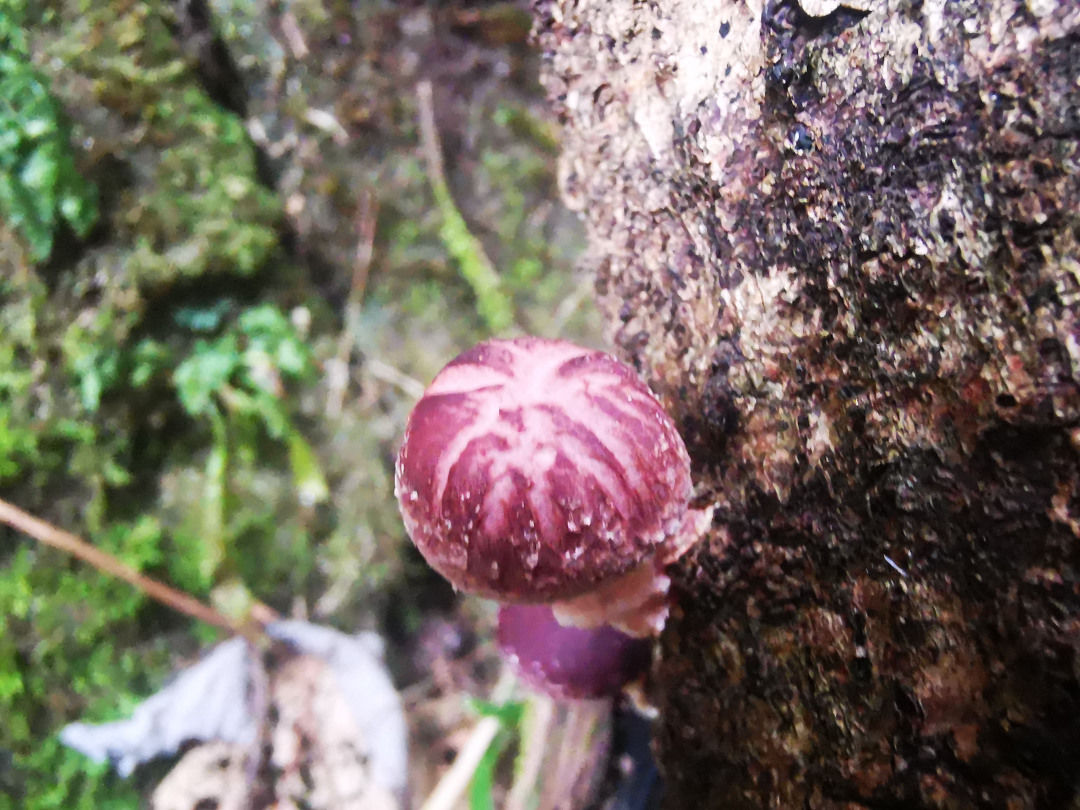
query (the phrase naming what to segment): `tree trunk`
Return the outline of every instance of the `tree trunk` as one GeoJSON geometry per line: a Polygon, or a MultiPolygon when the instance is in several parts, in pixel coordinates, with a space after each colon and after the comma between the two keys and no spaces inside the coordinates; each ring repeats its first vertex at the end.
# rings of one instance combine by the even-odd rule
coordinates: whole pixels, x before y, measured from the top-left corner
{"type": "Polygon", "coordinates": [[[660,754],[671,808],[1079,808],[1080,788],[1080,5],[1073,0],[883,0],[868,2],[721,0],[536,0],[538,41],[546,57],[545,82],[565,124],[562,180],[565,196],[586,218],[597,289],[614,345],[639,368],[684,428],[703,499],[717,503],[715,528],[673,571],[676,607],[663,635],[656,677],[660,754]]]}

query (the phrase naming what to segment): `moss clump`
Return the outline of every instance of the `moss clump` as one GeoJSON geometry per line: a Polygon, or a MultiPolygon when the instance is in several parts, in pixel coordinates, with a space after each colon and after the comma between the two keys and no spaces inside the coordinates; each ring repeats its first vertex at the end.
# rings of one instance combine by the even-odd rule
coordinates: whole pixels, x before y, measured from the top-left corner
{"type": "Polygon", "coordinates": [[[129,273],[142,284],[163,284],[180,277],[194,277],[210,271],[250,275],[264,265],[278,244],[277,226],[282,212],[278,198],[257,181],[253,151],[239,119],[223,111],[197,89],[189,88],[157,109],[154,123],[172,128],[174,141],[155,157],[146,189],[132,189],[121,206],[125,213],[122,229],[134,243],[128,262],[129,273]]]}
{"type": "Polygon", "coordinates": [[[71,112],[79,139],[90,146],[85,158],[86,169],[103,186],[110,248],[85,259],[98,270],[115,271],[119,264],[135,286],[159,286],[209,273],[250,275],[265,264],[276,247],[282,211],[279,198],[258,180],[254,151],[241,120],[208,98],[171,32],[177,24],[170,4],[161,0],[139,3],[67,1],[32,31],[38,55],[44,66],[58,62],[66,66],[52,74],[53,88],[71,112]]]}
{"type": "MultiPolygon", "coordinates": [[[[304,59],[248,0],[211,2],[248,88],[248,112],[265,158],[258,161],[243,121],[214,102],[197,79],[198,46],[182,34],[182,5],[164,0],[59,0],[27,11],[26,57],[69,121],[71,165],[98,190],[98,222],[86,239],[60,223],[47,266],[14,222],[0,221],[0,495],[199,597],[244,606],[254,596],[285,613],[298,604],[314,618],[353,627],[373,623],[383,603],[403,627],[412,627],[432,600],[396,599],[384,586],[409,568],[399,555],[403,534],[392,493],[392,457],[416,388],[451,356],[489,333],[475,289],[455,271],[426,169],[417,159],[413,78],[384,68],[410,62],[416,43],[391,6],[298,0],[284,5],[301,26],[312,53],[304,59]],[[279,244],[288,199],[289,251],[279,244]],[[370,225],[370,255],[362,250],[366,223],[370,225]],[[276,172],[276,192],[262,181],[276,172]]],[[[121,716],[213,635],[62,555],[0,529],[0,799],[0,808],[137,807],[138,778],[133,786],[57,745],[55,732],[74,719],[105,720],[121,716]]],[[[483,137],[446,180],[462,220],[500,270],[501,326],[550,334],[582,318],[567,239],[553,237],[552,174],[547,145],[522,143],[509,161],[496,157],[527,129],[504,122],[491,132],[492,99],[443,89],[442,97],[464,106],[440,124],[449,144],[466,142],[452,129],[483,121],[483,137]]],[[[446,28],[429,34],[459,50],[478,47],[446,28]]]]}
{"type": "Polygon", "coordinates": [[[48,80],[31,62],[29,47],[22,27],[25,19],[25,4],[20,0],[5,0],[0,6],[0,124],[0,215],[15,228],[28,247],[32,260],[44,260],[51,254],[58,230],[65,226],[79,236],[85,236],[97,219],[96,189],[78,173],[69,142],[70,134],[65,117],[49,88],[48,80]]]}
{"type": "MultiPolygon", "coordinates": [[[[0,494],[87,538],[132,566],[208,595],[221,559],[192,544],[158,494],[171,469],[194,464],[204,469],[216,447],[210,410],[195,407],[192,390],[171,369],[196,363],[205,343],[225,358],[230,325],[236,325],[234,371],[223,380],[199,380],[209,398],[231,385],[258,412],[229,444],[252,470],[279,460],[261,447],[267,436],[307,465],[308,482],[317,480],[317,467],[289,409],[249,376],[257,361],[287,378],[307,361],[286,317],[247,296],[231,304],[216,332],[187,325],[171,293],[198,280],[200,287],[183,295],[200,306],[217,284],[237,285],[264,269],[277,254],[280,199],[258,181],[253,151],[241,121],[205,96],[168,28],[170,4],[67,2],[36,10],[12,27],[12,3],[0,3],[0,87],[21,81],[16,104],[0,115],[0,262],[0,494]],[[97,217],[94,184],[101,190],[99,230],[93,243],[75,244],[97,217]],[[167,338],[151,337],[164,320],[167,338]],[[38,264],[52,253],[52,266],[38,264]]],[[[136,787],[58,745],[54,733],[77,716],[101,720],[128,709],[174,666],[175,648],[197,648],[186,622],[148,602],[133,589],[4,530],[0,551],[0,746],[0,809],[138,807],[136,787]]],[[[308,550],[294,544],[290,564],[304,571],[308,550]]]]}

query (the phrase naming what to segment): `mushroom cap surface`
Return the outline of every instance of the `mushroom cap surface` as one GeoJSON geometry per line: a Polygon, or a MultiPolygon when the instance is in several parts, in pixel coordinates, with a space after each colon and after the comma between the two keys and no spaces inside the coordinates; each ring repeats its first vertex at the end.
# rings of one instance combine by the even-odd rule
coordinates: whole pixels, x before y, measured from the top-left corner
{"type": "Polygon", "coordinates": [[[539,602],[576,596],[653,558],[679,529],[691,494],[690,460],[681,437],[658,401],[631,368],[607,354],[562,341],[530,338],[486,341],[456,357],[437,375],[410,415],[396,465],[395,488],[407,532],[428,562],[457,588],[504,601],[539,602]]]}

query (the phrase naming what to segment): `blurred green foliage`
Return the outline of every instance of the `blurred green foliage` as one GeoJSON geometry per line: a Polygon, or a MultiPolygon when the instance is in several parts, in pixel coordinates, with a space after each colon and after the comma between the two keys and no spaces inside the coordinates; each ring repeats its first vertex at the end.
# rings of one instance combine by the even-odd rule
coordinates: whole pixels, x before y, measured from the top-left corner
{"type": "Polygon", "coordinates": [[[129,259],[129,272],[141,280],[159,283],[181,276],[194,277],[209,271],[223,271],[249,276],[264,265],[279,242],[276,226],[281,214],[278,198],[256,180],[253,152],[240,121],[234,116],[224,112],[194,87],[161,100],[149,120],[162,129],[168,128],[175,143],[161,151],[149,182],[148,192],[132,202],[126,214],[136,243],[129,259]]]}
{"type": "Polygon", "coordinates": [[[513,322],[513,303],[504,291],[502,282],[479,241],[470,231],[454,200],[444,179],[439,176],[432,178],[432,193],[442,221],[439,233],[447,250],[457,263],[464,278],[470,286],[476,298],[477,311],[489,329],[496,333],[506,330],[513,322]]]}
{"type": "MultiPolygon", "coordinates": [[[[84,700],[88,716],[101,718],[115,707],[118,685],[127,685],[120,697],[147,684],[145,672],[162,671],[170,659],[166,640],[148,641],[137,632],[136,621],[145,606],[141,595],[122,582],[65,563],[24,544],[5,559],[0,588],[0,712],[5,718],[2,747],[14,753],[15,772],[6,791],[0,793],[0,806],[3,810],[113,806],[137,806],[131,787],[118,782],[104,767],[97,767],[40,733],[57,709],[69,711],[84,700]],[[31,629],[37,642],[29,646],[24,642],[31,629]]],[[[117,522],[95,538],[97,543],[136,569],[145,571],[161,560],[160,528],[151,517],[132,523],[117,522]]]]}
{"type": "MultiPolygon", "coordinates": [[[[213,520],[224,526],[228,465],[215,472],[214,460],[242,444],[250,467],[280,462],[259,447],[260,431],[284,446],[309,504],[325,498],[326,488],[313,449],[297,428],[280,386],[314,376],[311,354],[281,311],[271,303],[234,304],[213,324],[205,311],[170,307],[161,294],[187,278],[245,278],[264,268],[278,249],[281,201],[256,178],[253,152],[241,122],[208,99],[182,58],[168,26],[169,3],[60,3],[30,12],[7,0],[0,7],[0,238],[7,237],[0,280],[0,484],[6,497],[82,534],[136,569],[177,582],[204,598],[217,583],[228,537],[204,531],[213,520]],[[162,502],[159,474],[195,466],[205,471],[200,489],[217,497],[178,516],[162,502]],[[62,223],[81,237],[100,215],[107,242],[78,252],[56,273],[36,265],[51,254],[62,223]],[[79,160],[92,180],[77,173],[72,142],[93,144],[79,160]],[[164,330],[146,316],[152,308],[172,324],[164,330]],[[107,190],[99,212],[95,185],[107,190]]],[[[0,761],[0,809],[137,807],[135,787],[60,746],[53,735],[65,720],[103,719],[128,709],[175,665],[176,641],[191,653],[199,642],[184,632],[185,622],[144,599],[137,590],[6,532],[0,548],[0,761]]],[[[310,571],[307,549],[296,543],[289,565],[310,571]]]]}
{"type": "Polygon", "coordinates": [[[468,796],[469,810],[495,810],[496,805],[494,788],[496,780],[496,772],[503,754],[521,736],[526,710],[526,702],[518,700],[495,702],[473,699],[469,702],[476,713],[483,717],[491,717],[498,721],[498,731],[479,761],[470,781],[468,796]]]}
{"type": "MultiPolygon", "coordinates": [[[[0,83],[22,76],[0,105],[0,178],[26,210],[0,209],[0,495],[108,550],[128,564],[205,599],[233,600],[238,590],[287,613],[295,604],[348,627],[372,623],[382,592],[407,575],[398,553],[403,534],[392,495],[392,459],[414,389],[460,349],[498,330],[549,333],[583,328],[572,316],[579,287],[568,272],[578,246],[556,214],[537,216],[537,203],[554,196],[550,135],[523,106],[473,117],[490,122],[472,160],[449,178],[441,204],[417,156],[411,88],[396,87],[373,67],[386,4],[285,0],[316,53],[307,62],[287,57],[267,23],[263,7],[247,0],[214,0],[228,44],[245,70],[256,117],[281,139],[261,145],[281,157],[274,188],[260,172],[246,123],[211,100],[177,38],[176,4],[165,0],[58,0],[46,4],[0,0],[0,83]],[[378,197],[375,254],[354,308],[345,311],[341,280],[355,284],[358,197],[369,190],[378,197]],[[360,119],[362,136],[341,143],[305,121],[312,107],[360,119]],[[481,244],[498,272],[492,296],[453,269],[481,244]],[[353,40],[338,40],[343,14],[356,14],[353,40]],[[94,234],[59,251],[59,239],[94,234]],[[49,170],[25,168],[33,161],[53,161],[49,170]]],[[[0,809],[136,808],[139,788],[58,745],[55,732],[72,719],[107,720],[125,713],[214,635],[71,559],[0,528],[0,809]]]]}
{"type": "Polygon", "coordinates": [[[211,427],[212,443],[207,455],[202,506],[197,527],[189,539],[200,547],[188,553],[198,561],[198,581],[203,589],[210,587],[219,565],[225,560],[231,538],[228,525],[230,460],[234,454],[255,456],[261,443],[256,430],[286,446],[293,477],[293,487],[300,504],[307,507],[326,501],[329,489],[314,450],[295,425],[283,398],[287,382],[312,382],[315,371],[311,353],[287,318],[273,304],[261,304],[241,310],[231,323],[222,326],[230,304],[221,299],[204,309],[183,308],[174,316],[179,326],[186,325],[195,332],[219,332],[214,339],[197,338],[185,357],[177,358],[164,343],[148,340],[135,345],[130,381],[135,387],[148,385],[159,375],[171,373],[172,385],[185,413],[194,419],[206,419],[211,427]]]}
{"type": "Polygon", "coordinates": [[[23,28],[25,9],[24,0],[4,0],[0,5],[0,215],[12,225],[27,243],[31,257],[36,260],[47,259],[52,251],[57,230],[64,222],[80,237],[87,235],[98,218],[96,189],[78,173],[69,142],[70,133],[58,104],[49,89],[47,79],[32,65],[23,28]]]}

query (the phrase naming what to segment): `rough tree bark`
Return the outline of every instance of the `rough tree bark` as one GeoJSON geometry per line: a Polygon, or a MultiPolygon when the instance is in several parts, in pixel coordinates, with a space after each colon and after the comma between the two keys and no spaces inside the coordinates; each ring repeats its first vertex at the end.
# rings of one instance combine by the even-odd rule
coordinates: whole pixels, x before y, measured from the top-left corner
{"type": "Polygon", "coordinates": [[[663,396],[686,432],[703,496],[719,504],[713,532],[674,572],[677,608],[662,638],[656,685],[661,711],[659,747],[671,808],[1078,808],[1080,801],[1080,5],[1073,0],[881,0],[877,3],[735,0],[536,0],[537,37],[545,56],[545,81],[564,123],[563,192],[588,221],[591,264],[613,342],[663,396]]]}

